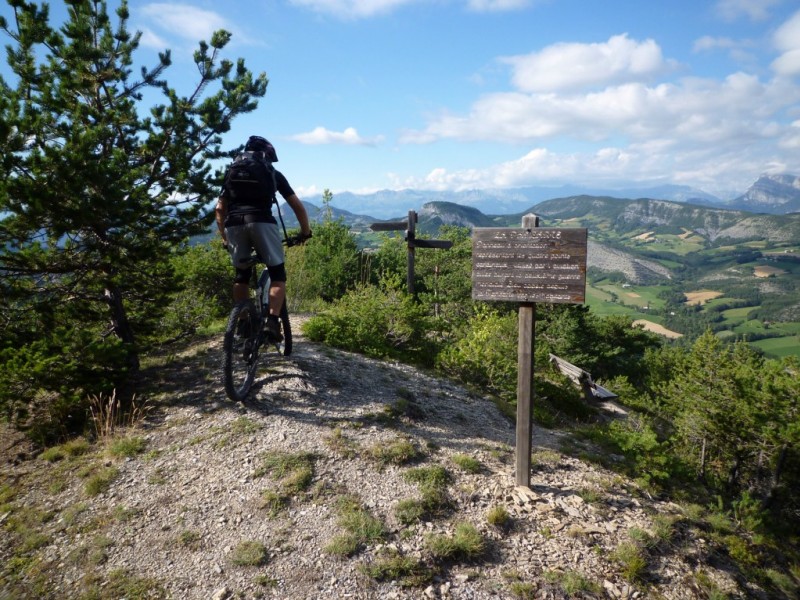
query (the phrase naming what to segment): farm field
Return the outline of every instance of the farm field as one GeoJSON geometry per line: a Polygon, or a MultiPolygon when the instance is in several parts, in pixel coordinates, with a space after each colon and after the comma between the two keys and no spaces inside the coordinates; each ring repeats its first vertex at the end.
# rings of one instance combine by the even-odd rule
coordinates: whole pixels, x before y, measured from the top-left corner
{"type": "Polygon", "coordinates": [[[723,292],[703,289],[689,292],[685,292],[686,304],[690,306],[695,305],[703,305],[710,301],[720,297],[724,295],[723,292]]]}
{"type": "Polygon", "coordinates": [[[644,319],[638,319],[632,324],[636,325],[640,325],[645,329],[671,339],[676,339],[682,337],[682,334],[672,331],[655,322],[644,319]]]}
{"type": "Polygon", "coordinates": [[[662,288],[659,286],[635,286],[609,282],[600,282],[592,286],[610,296],[616,296],[616,301],[625,305],[641,308],[649,307],[652,309],[662,309],[666,303],[658,297],[658,293],[662,288]]]}
{"type": "Polygon", "coordinates": [[[657,252],[669,252],[677,255],[682,256],[703,250],[705,246],[705,240],[700,236],[687,231],[680,235],[672,234],[656,234],[652,232],[647,232],[634,237],[630,240],[629,245],[640,248],[646,246],[647,250],[657,252]]]}
{"type": "Polygon", "coordinates": [[[790,356],[796,356],[800,357],[800,338],[796,335],[772,338],[751,342],[751,345],[761,350],[768,356],[780,358],[790,356]]]}
{"type": "Polygon", "coordinates": [[[587,284],[586,293],[586,303],[595,314],[602,317],[616,315],[625,315],[634,318],[641,316],[641,313],[631,307],[613,301],[611,295],[603,290],[587,284]]]}

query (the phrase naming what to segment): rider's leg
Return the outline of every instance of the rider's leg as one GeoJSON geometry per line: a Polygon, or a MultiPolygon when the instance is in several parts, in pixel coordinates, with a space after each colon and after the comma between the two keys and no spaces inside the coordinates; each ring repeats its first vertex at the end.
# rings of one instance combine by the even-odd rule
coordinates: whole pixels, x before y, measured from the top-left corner
{"type": "Polygon", "coordinates": [[[237,283],[239,282],[233,284],[233,297],[234,303],[245,300],[249,297],[249,285],[246,283],[237,283]]]}
{"type": "Polygon", "coordinates": [[[272,281],[269,292],[269,309],[270,315],[280,316],[281,308],[285,299],[286,287],[285,281],[272,281]]]}

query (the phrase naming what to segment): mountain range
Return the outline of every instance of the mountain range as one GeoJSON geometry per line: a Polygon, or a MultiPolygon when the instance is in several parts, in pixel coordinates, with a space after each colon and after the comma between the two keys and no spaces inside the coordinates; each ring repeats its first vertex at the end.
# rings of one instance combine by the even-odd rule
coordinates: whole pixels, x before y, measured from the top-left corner
{"type": "MultiPolygon", "coordinates": [[[[673,185],[611,189],[572,185],[557,187],[526,187],[509,189],[453,191],[385,190],[369,194],[357,194],[345,192],[335,194],[330,205],[336,216],[361,215],[369,221],[405,218],[409,210],[417,210],[425,204],[432,202],[446,202],[474,208],[485,214],[514,214],[523,212],[544,201],[560,198],[579,196],[594,196],[624,199],[643,199],[664,200],[716,208],[721,208],[773,214],[785,214],[800,211],[800,177],[786,174],[776,175],[764,174],[743,193],[729,193],[723,198],[689,186],[673,185]]],[[[312,206],[322,206],[322,195],[304,198],[312,206]]]]}
{"type": "MultiPolygon", "coordinates": [[[[710,243],[723,239],[735,240],[764,239],[774,242],[787,242],[800,239],[800,176],[763,176],[747,191],[726,204],[700,203],[700,199],[666,200],[649,197],[627,199],[606,195],[579,194],[526,203],[510,194],[504,195],[505,203],[494,193],[481,193],[484,200],[477,202],[478,192],[472,192],[473,204],[434,199],[428,193],[409,191],[370,195],[371,201],[392,198],[392,219],[382,219],[346,210],[335,204],[336,197],[326,209],[305,201],[311,222],[321,222],[329,209],[332,219],[340,219],[356,233],[368,232],[370,224],[384,220],[407,220],[408,210],[414,210],[418,215],[417,231],[435,235],[441,225],[454,225],[468,227],[518,227],[524,214],[534,213],[543,218],[542,226],[551,226],[557,222],[591,219],[591,225],[595,234],[602,230],[612,230],[618,234],[644,227],[683,229],[694,232],[710,243]],[[491,212],[483,212],[475,204],[492,206],[491,212]],[[756,206],[758,211],[741,207],[756,206]],[[407,202],[402,211],[400,201],[407,202]]],[[[297,227],[297,222],[293,212],[284,206],[282,212],[287,228],[297,227]]],[[[446,197],[441,193],[433,197],[446,197]]]]}

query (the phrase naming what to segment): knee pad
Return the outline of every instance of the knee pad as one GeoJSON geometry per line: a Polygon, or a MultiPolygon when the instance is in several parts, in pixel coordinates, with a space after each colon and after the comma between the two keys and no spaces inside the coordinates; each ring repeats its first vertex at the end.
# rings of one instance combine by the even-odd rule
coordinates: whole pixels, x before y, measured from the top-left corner
{"type": "Polygon", "coordinates": [[[244,269],[236,267],[235,272],[234,283],[243,284],[249,284],[251,276],[252,271],[252,267],[246,268],[244,269]]]}
{"type": "Polygon", "coordinates": [[[273,266],[267,266],[270,277],[273,282],[285,282],[287,278],[286,273],[285,267],[285,263],[281,263],[281,264],[273,266]]]}

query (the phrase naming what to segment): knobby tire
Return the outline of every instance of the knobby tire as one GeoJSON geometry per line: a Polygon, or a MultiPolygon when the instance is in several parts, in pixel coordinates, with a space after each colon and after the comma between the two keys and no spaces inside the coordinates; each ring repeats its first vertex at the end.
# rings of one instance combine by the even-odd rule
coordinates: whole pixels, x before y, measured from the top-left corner
{"type": "Polygon", "coordinates": [[[254,381],[258,362],[258,346],[255,342],[258,335],[258,315],[254,303],[250,300],[244,300],[235,305],[229,317],[223,341],[224,361],[223,376],[225,389],[228,397],[237,402],[243,402],[249,393],[254,381]],[[240,326],[240,321],[249,322],[249,326],[240,326]],[[241,334],[248,333],[247,338],[241,334]]]}

